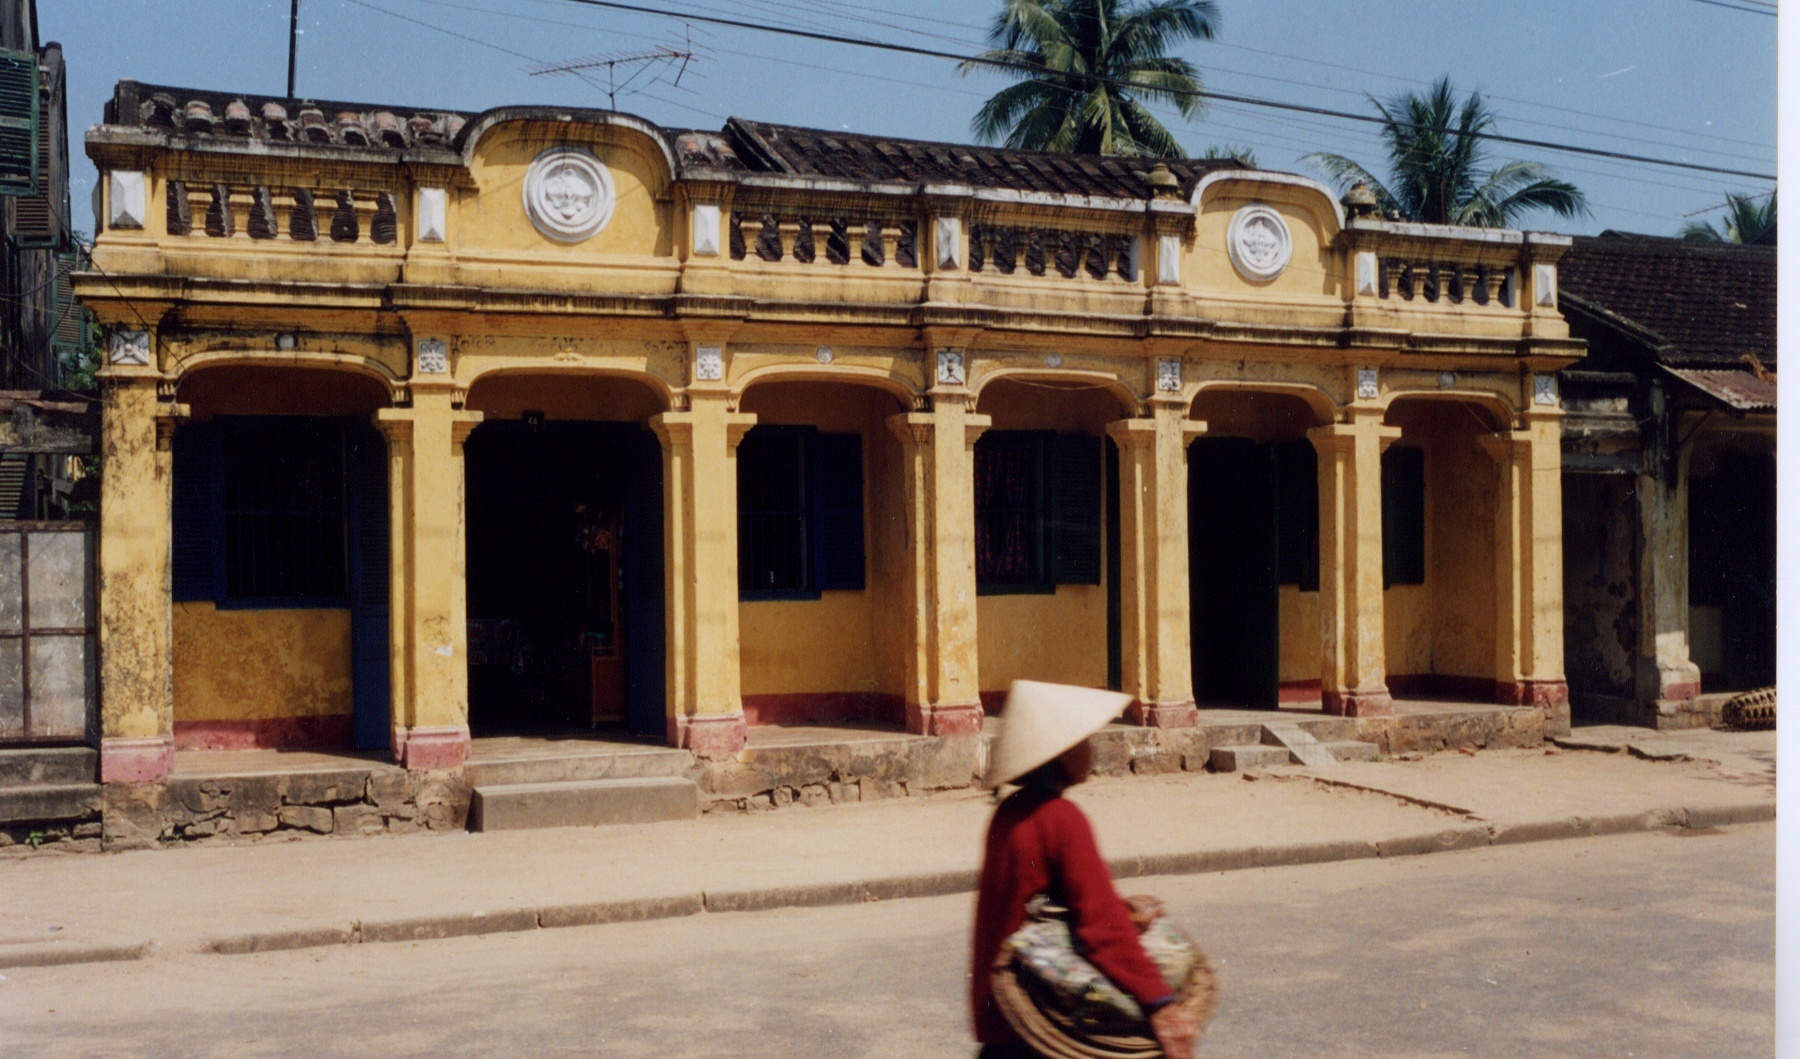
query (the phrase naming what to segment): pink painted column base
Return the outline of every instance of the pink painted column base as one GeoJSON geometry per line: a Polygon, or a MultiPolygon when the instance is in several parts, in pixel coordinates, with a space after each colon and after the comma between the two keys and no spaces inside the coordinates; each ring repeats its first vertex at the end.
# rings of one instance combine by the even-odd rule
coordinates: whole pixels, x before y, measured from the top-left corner
{"type": "Polygon", "coordinates": [[[1389,691],[1384,687],[1374,691],[1346,691],[1326,690],[1321,693],[1321,704],[1325,713],[1345,717],[1394,716],[1393,700],[1389,691]]]}
{"type": "Polygon", "coordinates": [[[460,768],[467,762],[472,740],[466,726],[448,726],[443,727],[421,727],[409,729],[395,729],[393,735],[393,748],[396,760],[409,770],[448,770],[460,768]]]}
{"type": "Polygon", "coordinates": [[[747,735],[747,720],[741,712],[736,714],[696,717],[678,716],[669,719],[669,741],[672,745],[689,750],[699,757],[726,757],[734,755],[745,747],[747,735]]]}
{"type": "Polygon", "coordinates": [[[1496,681],[1496,697],[1499,702],[1508,705],[1541,707],[1544,712],[1546,735],[1565,735],[1570,731],[1571,717],[1567,682],[1560,680],[1523,680],[1519,681],[1496,681]]]}
{"type": "Polygon", "coordinates": [[[945,736],[977,735],[983,730],[985,711],[980,703],[932,705],[908,702],[906,706],[908,732],[922,735],[945,736]]]}
{"type": "Polygon", "coordinates": [[[141,784],[159,784],[167,779],[173,765],[174,745],[171,735],[145,738],[102,738],[100,758],[100,777],[102,783],[141,784]]]}
{"type": "Polygon", "coordinates": [[[1188,728],[1197,726],[1197,706],[1194,702],[1176,703],[1161,703],[1134,701],[1126,710],[1126,718],[1131,723],[1143,727],[1168,728],[1188,728]]]}

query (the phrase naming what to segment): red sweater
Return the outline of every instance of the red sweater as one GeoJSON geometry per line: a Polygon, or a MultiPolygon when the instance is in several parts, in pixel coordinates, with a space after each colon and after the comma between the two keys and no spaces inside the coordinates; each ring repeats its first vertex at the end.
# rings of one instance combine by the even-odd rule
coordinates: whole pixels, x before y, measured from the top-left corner
{"type": "Polygon", "coordinates": [[[985,1044],[1018,1040],[991,997],[991,970],[1003,941],[1025,923],[1027,900],[1043,891],[1073,912],[1076,935],[1094,965],[1147,1009],[1171,997],[1171,991],[1143,950],[1127,906],[1117,894],[1086,817],[1076,805],[1056,793],[1027,788],[1014,793],[999,806],[989,826],[979,886],[970,990],[976,1040],[985,1044]]]}

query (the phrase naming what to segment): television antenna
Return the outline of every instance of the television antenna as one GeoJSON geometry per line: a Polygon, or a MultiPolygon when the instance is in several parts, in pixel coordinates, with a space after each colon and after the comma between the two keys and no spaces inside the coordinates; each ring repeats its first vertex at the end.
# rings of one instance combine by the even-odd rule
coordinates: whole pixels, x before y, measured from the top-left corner
{"type": "Polygon", "coordinates": [[[617,95],[641,90],[649,85],[663,80],[676,87],[689,65],[700,57],[692,50],[691,37],[683,47],[659,46],[644,51],[602,53],[528,67],[526,72],[532,76],[571,74],[600,87],[596,79],[586,75],[590,71],[604,70],[606,74],[604,89],[609,97],[609,109],[617,110],[617,95]],[[631,87],[646,74],[651,75],[636,88],[631,87]]]}

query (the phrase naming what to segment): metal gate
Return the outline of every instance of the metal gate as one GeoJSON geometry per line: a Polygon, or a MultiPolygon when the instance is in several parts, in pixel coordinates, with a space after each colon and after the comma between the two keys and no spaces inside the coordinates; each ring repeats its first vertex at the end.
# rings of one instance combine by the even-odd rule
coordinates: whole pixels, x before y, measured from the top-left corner
{"type": "Polygon", "coordinates": [[[97,665],[94,576],[95,538],[93,522],[0,521],[0,742],[62,743],[91,741],[97,725],[97,665]]]}

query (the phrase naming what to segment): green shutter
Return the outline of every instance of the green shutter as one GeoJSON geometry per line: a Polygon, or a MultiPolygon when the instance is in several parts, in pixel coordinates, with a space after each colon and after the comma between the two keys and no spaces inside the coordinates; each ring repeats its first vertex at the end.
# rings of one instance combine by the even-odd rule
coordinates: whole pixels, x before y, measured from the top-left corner
{"type": "Polygon", "coordinates": [[[1425,580],[1425,519],[1424,452],[1417,448],[1394,446],[1382,454],[1382,518],[1384,586],[1422,584],[1425,580]]]}
{"type": "Polygon", "coordinates": [[[38,193],[40,123],[38,58],[33,53],[0,49],[0,195],[32,195],[38,193]]]}
{"type": "Polygon", "coordinates": [[[1058,434],[1049,438],[1045,447],[1049,522],[1050,580],[1056,584],[1099,585],[1101,569],[1102,468],[1100,438],[1058,434]]]}

